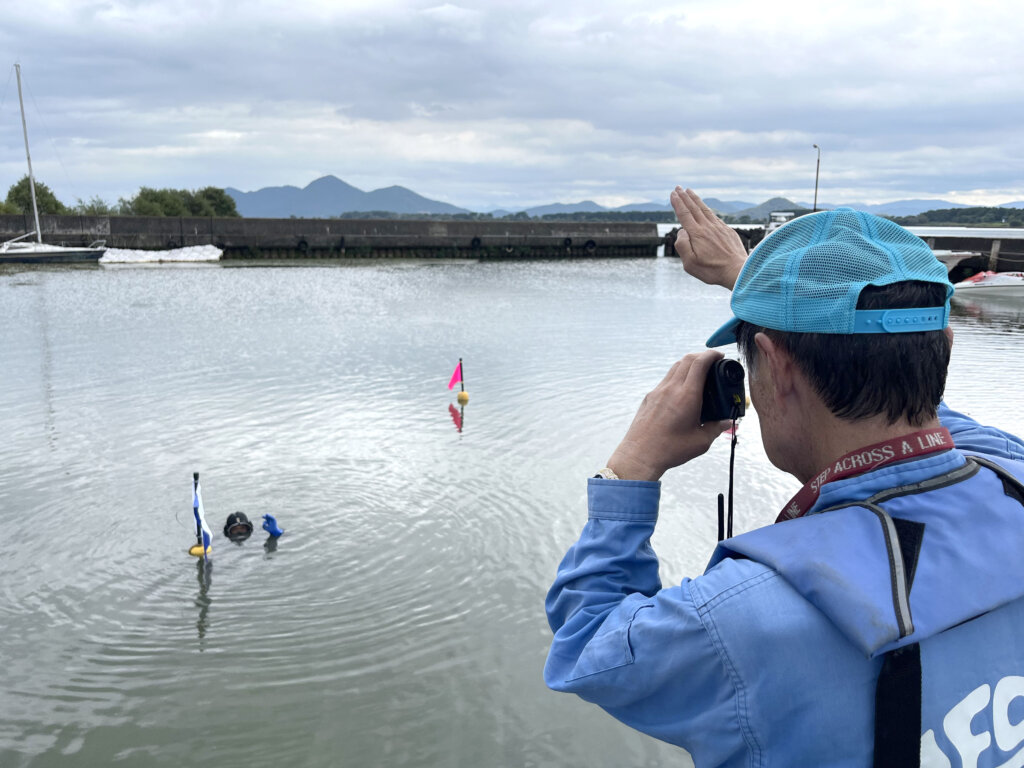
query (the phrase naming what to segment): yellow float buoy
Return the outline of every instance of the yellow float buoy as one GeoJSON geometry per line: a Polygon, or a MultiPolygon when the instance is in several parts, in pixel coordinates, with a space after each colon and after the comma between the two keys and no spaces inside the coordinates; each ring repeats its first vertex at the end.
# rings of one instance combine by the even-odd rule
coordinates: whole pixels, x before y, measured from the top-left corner
{"type": "Polygon", "coordinates": [[[469,394],[463,390],[457,393],[457,400],[460,405],[466,405],[469,400],[469,394]]]}
{"type": "MultiPolygon", "coordinates": [[[[202,545],[193,545],[188,551],[190,555],[197,557],[204,557],[204,552],[202,545]]],[[[212,552],[212,547],[207,547],[206,550],[207,555],[212,552]]]]}

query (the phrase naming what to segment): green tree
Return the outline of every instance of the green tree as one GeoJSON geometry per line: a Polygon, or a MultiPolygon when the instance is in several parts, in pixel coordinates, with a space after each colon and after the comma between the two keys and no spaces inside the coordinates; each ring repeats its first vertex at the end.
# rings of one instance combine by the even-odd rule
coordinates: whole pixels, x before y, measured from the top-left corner
{"type": "Polygon", "coordinates": [[[126,203],[128,215],[145,216],[186,216],[190,214],[182,195],[177,190],[142,187],[136,195],[126,203]]]}
{"type": "Polygon", "coordinates": [[[1012,208],[986,207],[971,207],[958,209],[938,209],[923,212],[915,216],[894,217],[894,221],[903,226],[926,225],[998,226],[1006,225],[1008,219],[1020,219],[1024,210],[1012,208]]]}
{"type": "Polygon", "coordinates": [[[209,215],[217,217],[240,217],[235,201],[231,196],[226,193],[225,189],[209,186],[194,192],[194,199],[202,201],[213,211],[209,215]]]}
{"type": "Polygon", "coordinates": [[[88,201],[84,201],[79,198],[76,205],[72,208],[73,213],[80,215],[105,216],[118,213],[118,208],[109,204],[98,196],[94,196],[88,201]]]}
{"type": "MultiPolygon", "coordinates": [[[[32,211],[32,202],[29,178],[27,174],[23,178],[10,187],[6,200],[7,205],[16,207],[18,212],[27,213],[32,211]]],[[[47,185],[37,180],[35,184],[35,190],[38,210],[40,214],[64,214],[68,213],[67,207],[59,201],[47,185]]]]}
{"type": "Polygon", "coordinates": [[[126,215],[183,217],[187,216],[220,217],[238,217],[239,215],[233,199],[222,189],[214,187],[207,187],[197,191],[142,187],[136,195],[129,200],[121,199],[119,205],[121,212],[126,215]]]}

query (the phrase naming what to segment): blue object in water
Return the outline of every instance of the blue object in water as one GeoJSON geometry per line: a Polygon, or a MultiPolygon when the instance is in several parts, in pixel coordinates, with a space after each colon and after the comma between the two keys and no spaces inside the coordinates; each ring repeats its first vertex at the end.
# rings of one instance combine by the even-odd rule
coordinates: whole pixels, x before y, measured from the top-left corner
{"type": "Polygon", "coordinates": [[[275,538],[283,534],[284,530],[280,528],[275,518],[272,515],[266,514],[263,517],[263,523],[262,528],[275,538]]]}

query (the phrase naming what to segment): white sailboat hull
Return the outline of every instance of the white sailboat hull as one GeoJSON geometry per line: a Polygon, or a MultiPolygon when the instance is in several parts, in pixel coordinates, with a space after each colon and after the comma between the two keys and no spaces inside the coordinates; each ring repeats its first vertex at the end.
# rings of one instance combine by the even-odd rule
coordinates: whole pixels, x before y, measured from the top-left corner
{"type": "Polygon", "coordinates": [[[0,245],[0,263],[42,264],[65,263],[98,262],[107,249],[99,246],[79,247],[59,246],[35,242],[7,242],[0,245]]]}

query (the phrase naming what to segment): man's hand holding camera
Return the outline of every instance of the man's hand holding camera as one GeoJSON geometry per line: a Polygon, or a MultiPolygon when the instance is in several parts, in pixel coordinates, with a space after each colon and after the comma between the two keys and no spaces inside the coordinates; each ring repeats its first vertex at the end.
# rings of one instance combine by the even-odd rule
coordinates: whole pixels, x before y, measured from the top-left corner
{"type": "Polygon", "coordinates": [[[661,382],[643,400],[624,438],[606,464],[623,480],[658,481],[666,470],[681,465],[706,452],[714,440],[731,425],[731,420],[700,424],[700,414],[705,382],[712,364],[723,356],[720,352],[711,350],[690,354],[676,362],[661,382]]]}
{"type": "MultiPolygon", "coordinates": [[[[626,435],[607,463],[621,480],[658,481],[666,470],[681,465],[706,452],[714,440],[733,423],[728,420],[701,424],[701,408],[706,380],[713,364],[723,356],[715,350],[688,355],[674,364],[663,380],[644,399],[626,435]]],[[[704,282],[732,289],[746,259],[746,251],[736,232],[722,221],[693,191],[676,187],[669,197],[681,225],[675,246],[686,272],[704,282]]]]}

